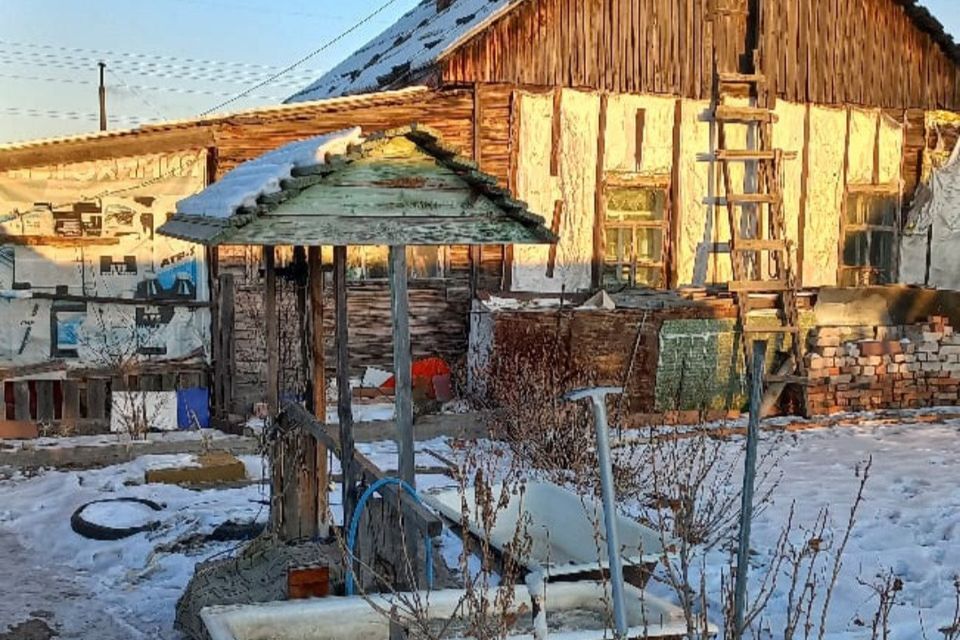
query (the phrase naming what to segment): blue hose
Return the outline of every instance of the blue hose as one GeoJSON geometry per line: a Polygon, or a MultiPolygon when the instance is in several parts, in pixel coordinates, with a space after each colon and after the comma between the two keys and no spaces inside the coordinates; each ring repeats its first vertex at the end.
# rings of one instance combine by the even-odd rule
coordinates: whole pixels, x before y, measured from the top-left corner
{"type": "MultiPolygon", "coordinates": [[[[385,485],[392,484],[398,485],[410,495],[418,504],[423,505],[421,500],[415,489],[401,479],[393,477],[385,477],[378,480],[368,487],[361,496],[352,516],[348,531],[347,547],[348,551],[348,566],[345,584],[345,591],[347,596],[354,596],[354,584],[353,565],[354,551],[359,521],[366,504],[373,493],[385,485]]],[[[428,588],[433,589],[433,574],[432,543],[429,535],[424,536],[426,562],[426,577],[428,588]]]]}

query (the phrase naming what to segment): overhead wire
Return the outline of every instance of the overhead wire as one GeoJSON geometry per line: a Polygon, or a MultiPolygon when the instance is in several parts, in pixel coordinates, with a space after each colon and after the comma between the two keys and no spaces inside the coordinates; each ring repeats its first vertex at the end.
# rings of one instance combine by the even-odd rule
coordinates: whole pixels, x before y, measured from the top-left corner
{"type": "Polygon", "coordinates": [[[273,82],[343,39],[372,20],[378,15],[397,2],[399,0],[387,0],[374,11],[346,30],[316,49],[262,81],[239,93],[234,97],[222,102],[203,112],[199,115],[207,115],[239,100],[256,90],[273,82]]]}

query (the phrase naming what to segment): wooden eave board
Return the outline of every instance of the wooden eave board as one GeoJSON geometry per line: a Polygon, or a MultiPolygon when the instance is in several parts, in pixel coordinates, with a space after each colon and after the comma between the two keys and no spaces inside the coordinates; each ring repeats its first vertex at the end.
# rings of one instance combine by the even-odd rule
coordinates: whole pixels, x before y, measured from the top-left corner
{"type": "Polygon", "coordinates": [[[529,227],[504,216],[459,218],[454,222],[450,217],[356,217],[318,216],[312,219],[301,216],[268,215],[259,217],[250,223],[227,232],[217,243],[228,245],[297,245],[312,246],[335,245],[359,246],[364,245],[425,245],[544,244],[550,240],[541,236],[536,227],[529,227]]]}

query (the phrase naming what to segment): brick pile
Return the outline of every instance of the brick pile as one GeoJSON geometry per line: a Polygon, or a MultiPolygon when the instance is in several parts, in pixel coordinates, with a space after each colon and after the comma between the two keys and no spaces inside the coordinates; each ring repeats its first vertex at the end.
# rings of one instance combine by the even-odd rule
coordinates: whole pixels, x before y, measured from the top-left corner
{"type": "Polygon", "coordinates": [[[867,328],[819,327],[813,332],[806,362],[810,384],[808,391],[808,411],[814,416],[846,411],[860,411],[893,408],[913,408],[960,404],[960,334],[955,334],[946,317],[934,316],[924,323],[904,326],[884,326],[867,328]]]}

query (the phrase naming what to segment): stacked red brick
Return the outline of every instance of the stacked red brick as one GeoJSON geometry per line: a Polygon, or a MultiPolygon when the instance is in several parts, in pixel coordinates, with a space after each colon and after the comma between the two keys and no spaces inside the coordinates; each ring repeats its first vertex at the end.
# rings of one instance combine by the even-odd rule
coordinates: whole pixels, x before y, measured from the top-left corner
{"type": "Polygon", "coordinates": [[[955,334],[946,317],[934,316],[923,324],[893,327],[886,326],[869,328],[819,327],[812,335],[812,344],[806,359],[811,386],[808,393],[808,411],[814,415],[891,408],[912,408],[960,404],[960,334],[955,334]],[[873,333],[868,339],[863,335],[873,333]]]}

